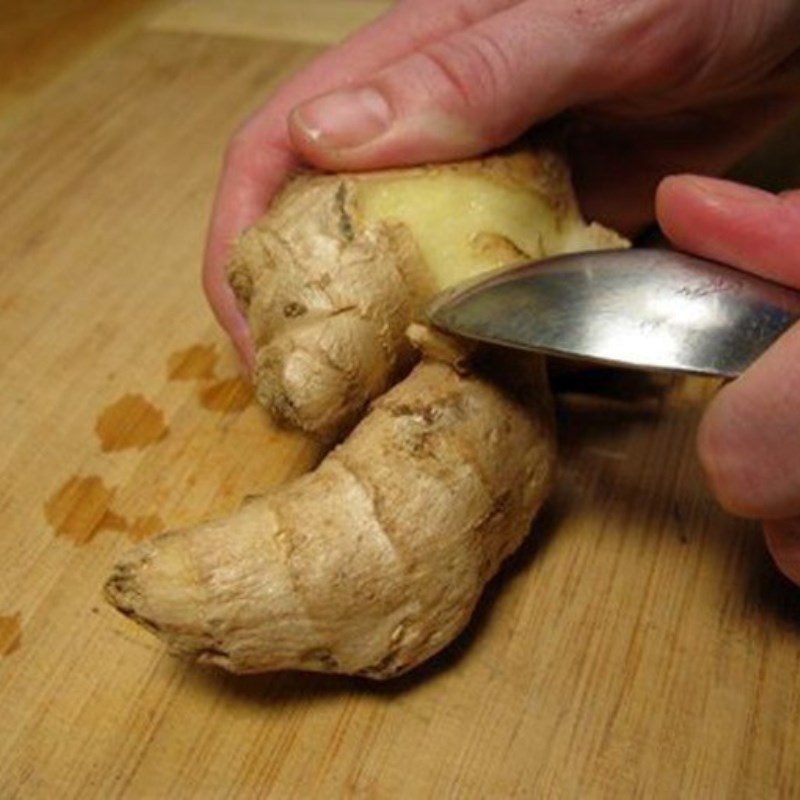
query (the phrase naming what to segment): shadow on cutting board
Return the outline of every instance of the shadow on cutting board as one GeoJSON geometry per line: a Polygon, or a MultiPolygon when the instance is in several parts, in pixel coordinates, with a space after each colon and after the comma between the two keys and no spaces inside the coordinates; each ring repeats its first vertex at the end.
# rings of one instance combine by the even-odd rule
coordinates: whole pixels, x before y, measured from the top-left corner
{"type": "Polygon", "coordinates": [[[784,577],[775,566],[765,546],[759,522],[735,518],[723,511],[711,496],[694,450],[696,432],[704,407],[718,387],[719,381],[691,379],[698,390],[690,400],[679,397],[687,379],[648,375],[619,369],[564,373],[554,379],[559,401],[559,439],[563,465],[561,485],[570,516],[582,508],[603,505],[604,536],[661,538],[686,546],[704,546],[703,558],[716,558],[725,564],[726,577],[738,584],[731,589],[739,607],[737,613],[746,618],[769,618],[800,633],[800,588],[784,577]],[[598,456],[593,467],[591,454],[598,456]]]}

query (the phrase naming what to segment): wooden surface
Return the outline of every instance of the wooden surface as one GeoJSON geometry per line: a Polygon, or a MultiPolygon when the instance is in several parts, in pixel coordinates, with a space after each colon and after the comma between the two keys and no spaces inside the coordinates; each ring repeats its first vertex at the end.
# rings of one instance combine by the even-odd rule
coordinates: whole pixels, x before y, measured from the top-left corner
{"type": "Polygon", "coordinates": [[[164,0],[5,0],[0,17],[0,111],[8,112],[8,108],[14,101],[26,99],[33,91],[99,51],[112,45],[141,19],[164,0]]]}
{"type": "Polygon", "coordinates": [[[159,643],[103,604],[99,588],[112,563],[135,539],[235,508],[242,498],[307,469],[316,453],[302,438],[275,431],[238,378],[231,350],[212,322],[199,290],[198,269],[205,223],[222,145],[236,122],[281,78],[316,52],[307,42],[338,36],[383,5],[368,0],[324,3],[195,0],[132,16],[125,33],[100,50],[89,36],[87,56],[37,83],[0,136],[0,437],[0,798],[601,797],[788,797],[800,795],[800,593],[773,572],[754,526],[726,518],[707,497],[691,450],[695,424],[714,385],[700,381],[664,385],[611,374],[561,380],[562,474],[556,494],[525,546],[493,584],[469,629],[448,651],[411,676],[389,684],[298,674],[237,678],[185,665],[165,655],[159,643]],[[311,34],[310,7],[326,8],[321,31],[311,34]]]}

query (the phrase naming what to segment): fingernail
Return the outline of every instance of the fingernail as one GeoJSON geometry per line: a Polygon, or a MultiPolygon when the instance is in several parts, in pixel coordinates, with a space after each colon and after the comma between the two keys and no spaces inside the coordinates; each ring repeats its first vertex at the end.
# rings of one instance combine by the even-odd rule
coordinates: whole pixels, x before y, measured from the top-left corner
{"type": "Polygon", "coordinates": [[[384,134],[392,124],[392,111],[382,94],[373,88],[361,88],[352,90],[339,90],[311,100],[299,106],[292,112],[291,123],[308,139],[320,147],[333,149],[347,149],[362,146],[384,134]]]}
{"type": "Polygon", "coordinates": [[[776,195],[758,188],[722,179],[697,176],[684,176],[683,180],[696,191],[712,202],[725,202],[761,204],[777,199],[776,195]]]}

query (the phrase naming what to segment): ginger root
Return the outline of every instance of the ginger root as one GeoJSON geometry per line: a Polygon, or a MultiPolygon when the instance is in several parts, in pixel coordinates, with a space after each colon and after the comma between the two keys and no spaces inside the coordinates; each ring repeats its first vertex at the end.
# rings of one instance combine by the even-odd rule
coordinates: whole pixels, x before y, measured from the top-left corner
{"type": "Polygon", "coordinates": [[[276,418],[329,442],[338,439],[362,416],[369,401],[381,394],[407,371],[414,357],[404,333],[416,314],[435,292],[475,275],[519,260],[572,251],[623,246],[624,241],[607,229],[582,222],[564,163],[553,153],[523,151],[452,164],[350,175],[301,175],[288,182],[266,215],[240,238],[228,267],[229,280],[250,324],[256,350],[256,389],[259,400],[276,418]]]}
{"type": "Polygon", "coordinates": [[[105,589],[112,604],[165,639],[174,651],[239,672],[294,669],[342,672],[384,679],[401,673],[439,651],[465,626],[485,584],[504,558],[520,544],[551,483],[555,450],[544,377],[539,373],[539,392],[525,403],[480,377],[460,375],[446,363],[423,361],[407,378],[374,403],[373,409],[342,445],[332,451],[315,471],[247,503],[230,517],[188,530],[168,533],[140,545],[118,564],[105,589]]]}
{"type": "Polygon", "coordinates": [[[336,439],[370,409],[344,442],[329,453],[316,470],[245,504],[228,518],[158,536],[140,545],[118,563],[105,587],[110,603],[163,638],[172,650],[240,673],[293,668],[389,678],[415,666],[448,644],[466,624],[486,582],[523,539],[553,480],[555,447],[549,397],[540,358],[477,350],[418,325],[408,326],[431,293],[479,272],[515,261],[568,251],[625,245],[614,233],[581,220],[563,164],[550,153],[502,155],[462,164],[363,175],[298,177],[288,184],[265,217],[242,237],[229,267],[230,280],[250,322],[258,352],[258,398],[281,419],[327,440],[336,439]],[[424,357],[405,379],[386,392],[417,360],[416,346],[424,357]]]}

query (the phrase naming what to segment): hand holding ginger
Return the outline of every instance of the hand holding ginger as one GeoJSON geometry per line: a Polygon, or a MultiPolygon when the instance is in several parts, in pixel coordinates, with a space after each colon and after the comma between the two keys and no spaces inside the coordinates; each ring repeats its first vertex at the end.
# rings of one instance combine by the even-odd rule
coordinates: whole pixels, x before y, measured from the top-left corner
{"type": "MultiPolygon", "coordinates": [[[[260,215],[288,173],[303,161],[324,169],[361,170],[470,157],[506,144],[532,126],[567,111],[571,161],[576,171],[582,205],[588,215],[627,233],[654,219],[656,187],[665,176],[674,175],[662,188],[658,216],[663,228],[680,246],[798,286],[797,196],[775,197],[681,174],[689,172],[720,174],[747,153],[800,106],[800,4],[787,0],[499,0],[401,0],[384,16],[299,72],[244,124],[231,141],[210,226],[204,273],[208,299],[248,362],[254,359],[249,330],[224,282],[223,269],[230,240],[260,215]]],[[[714,495],[732,512],[763,519],[773,555],[783,572],[800,584],[800,424],[796,402],[800,346],[793,331],[741,380],[733,383],[708,410],[698,442],[714,495]]]]}

